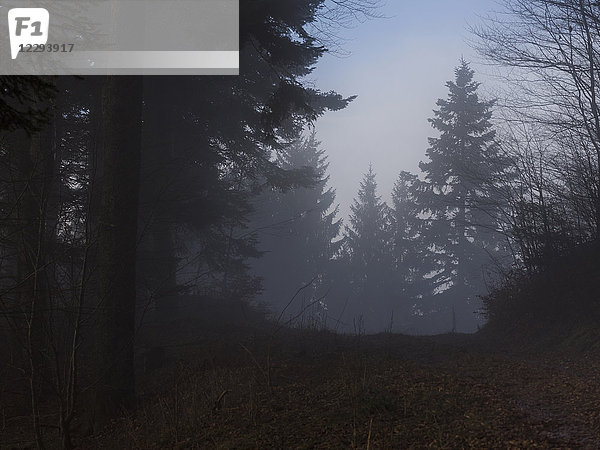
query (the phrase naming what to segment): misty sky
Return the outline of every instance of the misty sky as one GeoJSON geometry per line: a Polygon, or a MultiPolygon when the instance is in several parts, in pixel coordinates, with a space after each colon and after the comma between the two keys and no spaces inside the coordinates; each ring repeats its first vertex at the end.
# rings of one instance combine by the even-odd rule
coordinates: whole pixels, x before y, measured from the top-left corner
{"type": "Polygon", "coordinates": [[[346,110],[328,113],[317,122],[317,134],[329,157],[330,184],[336,188],[341,216],[346,217],[362,176],[371,161],[378,176],[379,194],[387,201],[394,182],[400,170],[418,171],[418,163],[425,158],[428,137],[436,135],[427,120],[432,114],[436,100],[447,95],[446,82],[454,78],[454,70],[462,55],[476,72],[476,80],[485,83],[486,67],[477,64],[478,57],[466,41],[471,38],[467,27],[481,22],[480,17],[500,8],[495,0],[388,0],[381,12],[389,18],[372,20],[342,33],[348,39],[343,48],[352,54],[343,58],[327,55],[321,60],[312,78],[320,90],[336,90],[342,94],[359,96],[346,110]]]}

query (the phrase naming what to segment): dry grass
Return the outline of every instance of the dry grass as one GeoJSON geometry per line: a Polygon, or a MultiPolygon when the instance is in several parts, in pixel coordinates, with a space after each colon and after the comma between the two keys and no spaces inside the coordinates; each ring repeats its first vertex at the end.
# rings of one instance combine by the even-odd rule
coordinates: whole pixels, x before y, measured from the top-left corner
{"type": "Polygon", "coordinates": [[[245,343],[252,357],[243,348],[225,357],[213,368],[201,363],[175,365],[160,372],[141,394],[142,401],[136,417],[123,419],[110,430],[85,442],[84,447],[114,448],[364,448],[557,447],[585,446],[600,441],[600,423],[596,407],[600,394],[600,383],[592,362],[527,361],[505,356],[494,356],[428,339],[388,335],[373,337],[341,337],[323,333],[286,332],[269,348],[262,339],[254,338],[245,343]],[[259,364],[265,364],[269,356],[272,362],[270,387],[259,364]],[[570,364],[587,365],[584,373],[575,371],[570,364]]]}
{"type": "MultiPolygon", "coordinates": [[[[208,323],[200,329],[191,323],[162,329],[168,360],[166,366],[149,373],[138,372],[138,408],[134,415],[120,419],[107,429],[93,436],[76,436],[80,448],[186,449],[191,448],[330,448],[395,449],[401,448],[594,447],[600,440],[600,355],[589,354],[568,359],[564,352],[537,356],[520,353],[492,352],[486,342],[471,336],[451,334],[429,338],[400,336],[387,333],[374,336],[341,336],[322,331],[282,329],[273,334],[273,323],[228,325],[220,328],[208,323]]],[[[0,448],[26,448],[8,444],[16,437],[13,430],[10,441],[6,433],[0,436],[0,448]]]]}

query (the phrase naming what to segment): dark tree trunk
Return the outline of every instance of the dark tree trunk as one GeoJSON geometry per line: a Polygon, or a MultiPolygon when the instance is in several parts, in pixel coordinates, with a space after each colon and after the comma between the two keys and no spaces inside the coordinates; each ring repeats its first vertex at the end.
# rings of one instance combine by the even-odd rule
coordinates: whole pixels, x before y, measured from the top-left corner
{"type": "Polygon", "coordinates": [[[144,237],[146,252],[144,271],[152,277],[149,283],[155,300],[156,317],[163,319],[172,317],[177,308],[177,283],[176,279],[177,261],[173,235],[175,193],[180,176],[173,151],[175,118],[172,103],[172,79],[163,77],[147,77],[144,81],[144,124],[143,131],[144,153],[142,163],[143,168],[142,195],[144,210],[142,214],[147,235],[144,237]]]}
{"type": "Polygon", "coordinates": [[[10,158],[14,163],[15,222],[16,274],[17,302],[22,313],[23,323],[19,327],[23,332],[21,341],[24,347],[31,399],[33,426],[38,447],[42,445],[42,434],[39,419],[39,403],[44,381],[48,381],[48,368],[47,364],[50,308],[47,278],[47,249],[50,237],[47,230],[48,200],[54,178],[55,162],[55,150],[53,132],[55,123],[52,119],[44,128],[30,136],[20,131],[15,132],[10,140],[10,158]]]}
{"type": "Polygon", "coordinates": [[[95,392],[95,404],[94,425],[98,430],[122,412],[133,409],[135,397],[133,354],[134,342],[136,293],[135,278],[141,139],[142,89],[142,77],[108,76],[105,82],[102,101],[103,126],[103,181],[98,233],[98,317],[96,341],[97,381],[95,392]]]}

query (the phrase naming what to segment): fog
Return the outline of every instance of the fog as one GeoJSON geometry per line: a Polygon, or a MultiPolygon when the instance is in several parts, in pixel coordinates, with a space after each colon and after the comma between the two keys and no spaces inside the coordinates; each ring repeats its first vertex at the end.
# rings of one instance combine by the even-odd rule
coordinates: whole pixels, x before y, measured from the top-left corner
{"type": "MultiPolygon", "coordinates": [[[[427,120],[432,114],[436,101],[446,95],[445,83],[453,77],[453,71],[461,57],[471,62],[480,82],[489,81],[484,77],[491,71],[468,43],[473,40],[467,28],[481,22],[481,17],[499,10],[496,0],[461,0],[457,1],[429,0],[425,1],[388,1],[380,11],[385,18],[366,22],[340,32],[346,54],[325,56],[310,77],[317,87],[325,91],[335,89],[347,95],[355,94],[359,97],[345,110],[326,114],[316,122],[317,134],[329,154],[331,183],[335,187],[342,216],[347,216],[349,208],[358,188],[358,182],[370,163],[376,168],[381,191],[387,200],[399,170],[416,171],[428,145],[427,138],[436,135],[427,120]]],[[[483,91],[490,89],[484,82],[483,91]]],[[[490,82],[495,84],[496,80],[490,77],[490,82]]]]}
{"type": "MultiPolygon", "coordinates": [[[[49,42],[42,47],[24,44],[15,71],[0,75],[0,448],[529,448],[598,448],[599,438],[600,365],[598,285],[600,281],[600,11],[595,3],[579,0],[239,0],[227,0],[226,28],[211,22],[211,51],[143,50],[102,52],[99,64],[74,50],[86,67],[74,75],[54,76],[55,64],[70,73],[60,54],[96,43],[83,4],[63,15],[77,43],[54,43],[52,32],[37,34],[42,20],[18,28],[49,42]],[[239,34],[219,40],[221,28],[239,34]]],[[[103,33],[126,36],[133,19],[149,33],[157,25],[150,2],[141,10],[104,2],[103,33]]],[[[172,18],[187,14],[185,24],[196,23],[191,9],[182,8],[172,18]]],[[[45,25],[57,13],[36,8],[45,25]]],[[[8,55],[6,42],[0,44],[0,59],[8,55]]]]}

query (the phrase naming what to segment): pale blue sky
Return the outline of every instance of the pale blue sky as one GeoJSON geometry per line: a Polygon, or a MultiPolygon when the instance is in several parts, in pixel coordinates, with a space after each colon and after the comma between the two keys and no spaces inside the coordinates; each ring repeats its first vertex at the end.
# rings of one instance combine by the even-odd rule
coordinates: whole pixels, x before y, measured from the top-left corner
{"type": "Polygon", "coordinates": [[[327,55],[323,58],[311,78],[320,90],[335,90],[345,95],[358,94],[358,98],[345,110],[327,114],[317,122],[317,134],[329,156],[330,184],[335,187],[342,215],[346,216],[363,174],[371,161],[378,176],[379,192],[387,201],[397,175],[401,170],[418,171],[418,162],[424,159],[428,136],[436,135],[427,120],[432,114],[437,99],[446,97],[446,82],[454,78],[454,69],[462,57],[471,62],[478,81],[483,82],[482,91],[492,83],[488,68],[477,63],[478,58],[466,41],[471,38],[467,27],[481,22],[480,17],[500,8],[495,0],[388,0],[381,12],[390,18],[371,20],[341,33],[348,39],[343,46],[352,54],[344,58],[327,55]]]}

